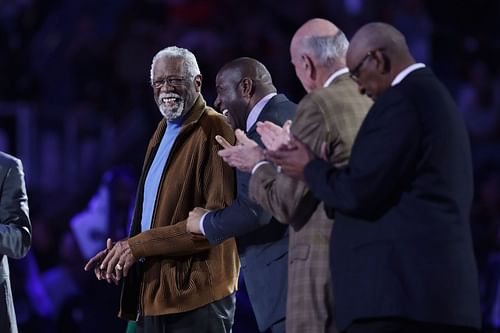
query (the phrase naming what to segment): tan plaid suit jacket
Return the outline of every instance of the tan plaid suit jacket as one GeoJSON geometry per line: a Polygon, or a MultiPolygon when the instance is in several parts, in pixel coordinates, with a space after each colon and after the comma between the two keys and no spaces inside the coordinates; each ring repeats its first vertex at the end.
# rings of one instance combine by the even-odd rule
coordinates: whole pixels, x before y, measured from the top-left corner
{"type": "MultiPolygon", "coordinates": [[[[289,246],[288,283],[286,325],[286,333],[323,332],[336,332],[333,316],[333,294],[329,264],[329,244],[333,221],[326,216],[323,205],[309,191],[304,182],[295,180],[277,172],[273,164],[266,164],[259,167],[251,177],[249,190],[251,198],[258,203],[280,221],[291,225],[289,246]]],[[[336,78],[329,87],[313,91],[304,97],[298,105],[297,113],[292,125],[291,132],[310,147],[320,157],[322,143],[327,142],[329,149],[329,160],[338,167],[345,165],[348,161],[353,141],[364,118],[372,103],[368,98],[359,94],[357,86],[350,78],[347,73],[336,78]]]]}

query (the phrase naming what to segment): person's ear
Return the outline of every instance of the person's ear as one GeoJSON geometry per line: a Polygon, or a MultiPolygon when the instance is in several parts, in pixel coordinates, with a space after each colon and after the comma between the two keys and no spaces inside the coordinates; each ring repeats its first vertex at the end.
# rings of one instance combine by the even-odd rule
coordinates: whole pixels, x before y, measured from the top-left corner
{"type": "Polygon", "coordinates": [[[386,74],[390,72],[391,70],[391,63],[389,57],[381,50],[375,50],[377,51],[373,51],[373,57],[377,64],[377,70],[382,74],[386,74]]]}
{"type": "Polygon", "coordinates": [[[315,81],[316,79],[317,73],[314,62],[310,56],[306,54],[305,54],[301,56],[303,57],[302,58],[304,69],[307,74],[307,76],[310,80],[315,81]]]}
{"type": "Polygon", "coordinates": [[[255,91],[255,88],[253,80],[245,77],[241,80],[240,87],[243,96],[245,96],[252,97],[255,91]]]}
{"type": "Polygon", "coordinates": [[[202,76],[203,75],[200,74],[196,75],[193,82],[195,87],[196,92],[200,92],[201,91],[202,81],[202,76]]]}

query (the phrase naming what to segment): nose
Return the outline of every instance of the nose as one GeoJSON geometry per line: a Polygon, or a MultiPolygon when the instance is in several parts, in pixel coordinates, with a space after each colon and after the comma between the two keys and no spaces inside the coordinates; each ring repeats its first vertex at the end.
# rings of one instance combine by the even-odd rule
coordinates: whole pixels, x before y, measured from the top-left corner
{"type": "Polygon", "coordinates": [[[175,87],[174,87],[166,82],[167,81],[164,81],[161,86],[162,87],[158,88],[160,92],[170,92],[175,91],[175,87]]]}
{"type": "Polygon", "coordinates": [[[160,91],[165,92],[172,92],[176,89],[168,84],[163,84],[161,88],[160,87],[160,91]]]}

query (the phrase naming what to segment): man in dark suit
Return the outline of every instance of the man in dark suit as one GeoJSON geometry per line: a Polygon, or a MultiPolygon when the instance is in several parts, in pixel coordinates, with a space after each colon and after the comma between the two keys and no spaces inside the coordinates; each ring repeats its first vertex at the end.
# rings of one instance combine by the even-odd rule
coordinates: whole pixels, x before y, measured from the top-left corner
{"type": "Polygon", "coordinates": [[[335,217],[331,246],[331,263],[335,293],[337,326],[343,332],[475,332],[480,326],[480,316],[477,275],[472,246],[469,222],[469,214],[473,192],[470,150],[465,127],[456,106],[447,90],[424,64],[415,63],[402,34],[390,25],[382,23],[373,23],[363,26],[353,37],[347,56],[347,64],[361,91],[376,100],[362,125],[353,147],[349,167],[338,169],[322,159],[317,159],[305,145],[295,140],[287,147],[269,155],[280,166],[285,174],[305,180],[316,197],[324,201],[328,214],[335,217]]]}
{"type": "MultiPolygon", "coordinates": [[[[253,170],[249,185],[250,198],[259,204],[281,222],[290,225],[286,333],[327,333],[337,332],[333,318],[334,302],[329,260],[330,236],[334,221],[326,215],[323,204],[313,196],[304,182],[284,175],[272,164],[266,161],[262,151],[254,146],[246,149],[240,145],[222,150],[219,153],[227,163],[242,170],[253,170]]],[[[348,161],[354,139],[365,116],[372,103],[370,99],[359,94],[356,83],[350,78],[345,59],[349,43],[343,32],[333,23],[325,19],[315,18],[304,23],[295,33],[290,44],[290,55],[297,76],[308,94],[298,104],[296,116],[288,130],[266,122],[257,124],[257,131],[261,136],[262,141],[268,150],[274,150],[288,141],[291,133],[304,141],[318,154],[321,150],[322,145],[326,142],[332,153],[328,157],[329,161],[338,167],[345,165],[348,161]],[[270,138],[268,133],[281,133],[270,138]]]]}
{"type": "MultiPolygon", "coordinates": [[[[238,250],[245,283],[260,331],[285,332],[285,319],[287,284],[288,227],[278,222],[258,205],[248,199],[248,183],[251,175],[237,170],[237,197],[231,205],[225,208],[209,212],[199,207],[195,208],[189,215],[187,227],[190,232],[204,234],[211,244],[217,244],[231,237],[236,237],[238,250]]],[[[263,64],[252,58],[238,58],[223,66],[218,73],[216,79],[217,98],[214,105],[225,113],[234,129],[246,131],[249,138],[255,140],[261,144],[256,129],[256,121],[268,121],[281,125],[295,115],[296,105],[290,101],[282,94],[277,94],[270,74],[263,64]]]]}
{"type": "Polygon", "coordinates": [[[29,218],[28,201],[27,197],[22,164],[20,160],[0,151],[0,254],[1,258],[0,265],[0,332],[5,333],[18,333],[9,276],[9,267],[7,257],[19,259],[26,255],[31,245],[31,223],[29,218]]]}

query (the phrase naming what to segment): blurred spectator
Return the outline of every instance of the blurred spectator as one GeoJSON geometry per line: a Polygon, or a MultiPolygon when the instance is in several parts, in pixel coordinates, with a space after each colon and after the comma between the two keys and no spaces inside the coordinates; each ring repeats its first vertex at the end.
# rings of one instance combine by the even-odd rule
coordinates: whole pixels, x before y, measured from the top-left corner
{"type": "Polygon", "coordinates": [[[85,260],[89,259],[105,245],[107,236],[113,239],[124,239],[128,234],[130,217],[136,188],[137,180],[130,168],[123,166],[117,166],[107,171],[103,176],[101,183],[97,191],[90,201],[87,208],[73,217],[70,222],[71,228],[75,236],[77,244],[85,260]]]}
{"type": "Polygon", "coordinates": [[[423,0],[404,0],[398,2],[394,11],[392,20],[396,28],[398,28],[405,36],[409,48],[416,61],[425,63],[429,66],[432,66],[432,49],[431,38],[433,27],[429,14],[424,4],[423,0]]]}
{"type": "Polygon", "coordinates": [[[458,105],[462,112],[473,143],[490,143],[495,142],[499,143],[500,135],[500,81],[495,77],[493,72],[484,61],[476,61],[468,68],[467,75],[467,80],[464,84],[458,95],[458,105]]]}
{"type": "Polygon", "coordinates": [[[476,254],[480,276],[483,305],[483,326],[490,329],[500,329],[500,219],[500,169],[494,168],[486,171],[478,181],[478,194],[476,197],[473,214],[473,228],[476,254]]]}

